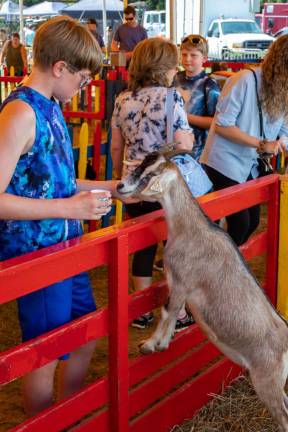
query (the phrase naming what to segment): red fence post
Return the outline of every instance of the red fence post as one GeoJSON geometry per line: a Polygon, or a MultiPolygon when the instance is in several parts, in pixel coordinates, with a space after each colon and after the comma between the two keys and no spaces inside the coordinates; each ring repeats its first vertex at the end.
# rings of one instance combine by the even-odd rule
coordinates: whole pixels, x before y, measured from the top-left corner
{"type": "Polygon", "coordinates": [[[109,266],[109,398],[110,402],[109,425],[109,431],[127,432],[129,428],[129,372],[128,349],[128,304],[129,300],[128,293],[128,235],[121,235],[111,242],[111,252],[109,266]]]}

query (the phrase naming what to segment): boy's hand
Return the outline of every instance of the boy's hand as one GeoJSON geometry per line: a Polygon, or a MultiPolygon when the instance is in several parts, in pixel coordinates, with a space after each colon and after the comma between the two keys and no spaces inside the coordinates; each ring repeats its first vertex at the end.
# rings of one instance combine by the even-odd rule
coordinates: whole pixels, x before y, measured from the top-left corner
{"type": "Polygon", "coordinates": [[[111,197],[111,193],[108,191],[104,191],[102,192],[81,192],[75,195],[68,199],[69,205],[65,209],[65,218],[71,219],[75,219],[98,220],[103,216],[107,214],[111,209],[112,202],[111,197]]]}

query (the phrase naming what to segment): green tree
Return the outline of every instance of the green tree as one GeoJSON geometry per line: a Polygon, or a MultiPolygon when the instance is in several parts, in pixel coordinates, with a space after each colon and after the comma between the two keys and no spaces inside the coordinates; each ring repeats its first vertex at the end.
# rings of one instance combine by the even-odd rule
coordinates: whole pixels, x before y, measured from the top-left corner
{"type": "Polygon", "coordinates": [[[272,0],[261,0],[260,5],[261,3],[261,8],[263,7],[264,3],[274,3],[272,2],[281,3],[287,3],[287,0],[276,0],[278,1],[272,0]]]}
{"type": "Polygon", "coordinates": [[[148,0],[146,1],[147,9],[150,10],[161,10],[165,9],[165,0],[148,0]]]}

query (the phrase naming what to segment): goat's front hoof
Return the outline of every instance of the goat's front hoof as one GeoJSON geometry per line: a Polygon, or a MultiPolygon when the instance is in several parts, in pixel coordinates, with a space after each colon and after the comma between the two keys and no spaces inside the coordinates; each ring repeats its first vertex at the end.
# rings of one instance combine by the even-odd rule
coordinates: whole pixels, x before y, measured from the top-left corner
{"type": "Polygon", "coordinates": [[[155,346],[154,342],[149,339],[148,340],[141,342],[139,345],[140,352],[143,354],[149,354],[155,352],[155,346]]]}
{"type": "Polygon", "coordinates": [[[155,350],[159,352],[166,350],[168,348],[169,344],[163,344],[162,342],[158,342],[155,346],[155,350]]]}

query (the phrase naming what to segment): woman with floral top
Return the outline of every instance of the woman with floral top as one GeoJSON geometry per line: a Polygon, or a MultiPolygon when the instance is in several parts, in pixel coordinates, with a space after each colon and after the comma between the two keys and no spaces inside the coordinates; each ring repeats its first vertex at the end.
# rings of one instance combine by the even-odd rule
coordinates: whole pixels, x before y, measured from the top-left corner
{"type": "MultiPolygon", "coordinates": [[[[159,38],[151,38],[139,43],[134,51],[129,69],[129,75],[128,90],[120,94],[116,100],[112,121],[112,156],[114,167],[118,176],[124,176],[127,171],[134,170],[149,153],[164,150],[167,145],[167,109],[166,102],[168,89],[171,85],[177,71],[178,55],[176,46],[169,41],[159,38]]],[[[188,123],[183,100],[179,93],[175,89],[173,93],[173,127],[174,149],[192,150],[193,144],[193,133],[188,123]]],[[[152,279],[153,262],[157,251],[157,243],[135,253],[132,266],[133,283],[136,290],[145,288],[151,285],[152,279]]],[[[161,208],[160,203],[142,202],[127,205],[127,212],[132,218],[152,212],[161,208]]],[[[153,314],[146,314],[134,321],[132,326],[143,329],[153,321],[153,314]]],[[[182,319],[187,316],[183,306],[182,319]]]]}

